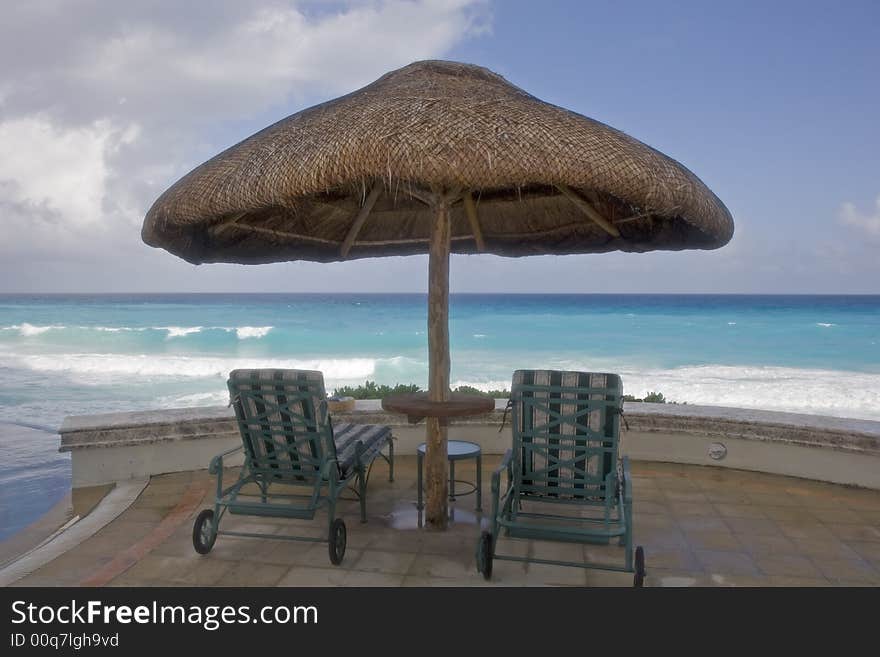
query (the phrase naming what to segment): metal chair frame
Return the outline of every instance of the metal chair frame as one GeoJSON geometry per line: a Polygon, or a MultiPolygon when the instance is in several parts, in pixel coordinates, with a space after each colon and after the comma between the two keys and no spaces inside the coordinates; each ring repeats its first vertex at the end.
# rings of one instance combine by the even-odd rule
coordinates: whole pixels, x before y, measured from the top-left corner
{"type": "MultiPolygon", "coordinates": [[[[200,530],[208,552],[217,535],[331,543],[339,537],[335,529],[337,503],[345,489],[352,488],[360,504],[360,522],[366,522],[366,487],[375,457],[380,456],[389,464],[389,481],[393,481],[393,442],[389,434],[387,456],[381,452],[382,444],[368,452],[361,441],[357,441],[354,464],[345,472],[339,467],[331,420],[324,397],[323,384],[315,387],[314,382],[279,381],[274,391],[281,401],[273,402],[263,392],[275,382],[256,377],[248,384],[230,377],[228,384],[242,444],[213,457],[208,472],[217,477],[213,511],[200,529],[198,519],[194,528],[194,542],[198,551],[197,534],[200,530]],[[325,506],[328,514],[328,532],[325,538],[310,536],[220,530],[220,522],[226,513],[311,520],[325,506]],[[231,485],[224,487],[224,459],[243,451],[244,461],[237,478],[231,485]],[[301,492],[276,492],[279,486],[301,492]],[[242,490],[251,483],[259,490],[242,490]],[[249,408],[257,408],[257,414],[249,412],[249,408]]],[[[341,550],[344,555],[345,528],[342,524],[341,550]]],[[[331,544],[331,561],[335,562],[331,544]]]]}
{"type": "Polygon", "coordinates": [[[487,531],[481,536],[477,551],[478,568],[488,579],[491,575],[491,563],[493,559],[599,569],[635,573],[637,586],[644,577],[644,553],[642,549],[633,550],[632,504],[632,481],[628,456],[618,461],[620,418],[622,411],[622,386],[618,375],[610,374],[549,372],[558,381],[564,375],[577,375],[590,385],[561,385],[518,383],[515,375],[508,408],[512,410],[513,446],[505,454],[491,481],[492,506],[487,531]],[[623,564],[563,561],[495,553],[497,540],[502,531],[507,537],[592,544],[608,544],[614,538],[625,548],[623,564]],[[577,516],[560,514],[560,508],[576,512],[577,516]],[[597,376],[606,382],[602,386],[591,384],[597,376]],[[507,473],[506,486],[502,491],[502,473],[507,473]],[[535,417],[547,418],[536,423],[535,417]]]}

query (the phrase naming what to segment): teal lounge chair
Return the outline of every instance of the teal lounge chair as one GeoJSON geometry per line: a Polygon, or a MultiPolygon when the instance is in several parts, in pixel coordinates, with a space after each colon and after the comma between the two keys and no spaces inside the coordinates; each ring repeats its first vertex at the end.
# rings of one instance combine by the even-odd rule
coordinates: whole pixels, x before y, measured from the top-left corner
{"type": "Polygon", "coordinates": [[[230,373],[228,386],[243,445],[215,456],[210,463],[209,472],[217,477],[214,509],[205,509],[198,516],[193,527],[193,543],[196,551],[204,555],[211,550],[218,534],[234,536],[328,542],[330,562],[337,566],[343,559],[346,543],[346,528],[342,519],[336,517],[336,505],[341,493],[352,485],[360,501],[361,522],[366,522],[366,490],[369,471],[376,457],[381,456],[389,463],[389,481],[393,481],[393,448],[391,428],[387,426],[332,423],[327,407],[322,373],[315,370],[235,370],[230,373]],[[328,527],[326,538],[220,531],[220,523],[225,513],[305,519],[314,519],[317,510],[325,506],[328,512],[328,527]],[[237,480],[225,489],[223,485],[224,458],[243,449],[244,461],[237,480]],[[388,457],[381,451],[387,445],[388,457]]]}
{"type": "Polygon", "coordinates": [[[634,573],[634,586],[642,586],[645,574],[644,551],[640,546],[633,551],[631,475],[627,456],[618,461],[620,418],[622,411],[622,386],[619,376],[612,374],[539,370],[518,370],[514,374],[508,407],[511,411],[513,444],[492,477],[492,508],[487,530],[482,532],[477,549],[477,567],[487,580],[491,578],[494,559],[607,569],[634,573]],[[502,532],[508,537],[579,543],[607,544],[614,540],[624,546],[623,565],[585,562],[568,562],[496,553],[497,539],[502,532]],[[506,488],[501,489],[501,475],[507,473],[506,488]]]}

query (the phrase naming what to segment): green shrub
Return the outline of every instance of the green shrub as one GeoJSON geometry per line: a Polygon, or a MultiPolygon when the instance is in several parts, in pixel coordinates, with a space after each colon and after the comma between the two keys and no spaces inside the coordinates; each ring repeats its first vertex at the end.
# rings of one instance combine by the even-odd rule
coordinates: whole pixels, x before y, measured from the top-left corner
{"type": "MultiPolygon", "coordinates": [[[[423,391],[417,384],[398,384],[391,386],[378,384],[374,381],[367,380],[364,384],[356,386],[343,386],[333,390],[332,396],[339,397],[351,397],[358,400],[369,399],[382,399],[390,395],[418,393],[423,391]]],[[[508,398],[510,394],[508,390],[491,390],[486,392],[470,386],[459,386],[454,391],[459,393],[476,394],[494,398],[508,398]]]]}
{"type": "Polygon", "coordinates": [[[365,384],[354,387],[350,386],[345,386],[334,389],[333,396],[342,397],[352,397],[359,400],[366,399],[382,399],[390,395],[416,393],[421,391],[420,386],[413,384],[397,384],[392,387],[384,384],[380,385],[373,381],[366,380],[365,384]]]}
{"type": "Polygon", "coordinates": [[[631,395],[623,395],[623,402],[635,402],[658,403],[662,404],[671,403],[678,403],[676,402],[669,402],[662,393],[651,391],[643,398],[637,398],[631,395]]]}
{"type": "Polygon", "coordinates": [[[509,398],[510,394],[509,390],[495,390],[483,391],[471,386],[459,386],[453,392],[480,395],[498,399],[509,398]]]}

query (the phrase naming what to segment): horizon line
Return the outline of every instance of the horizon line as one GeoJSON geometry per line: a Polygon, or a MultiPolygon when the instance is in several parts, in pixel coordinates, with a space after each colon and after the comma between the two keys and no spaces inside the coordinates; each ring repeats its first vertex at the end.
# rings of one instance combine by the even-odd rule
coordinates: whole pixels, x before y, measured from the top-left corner
{"type": "MultiPolygon", "coordinates": [[[[428,295],[428,291],[356,291],[336,290],[334,291],[294,291],[272,292],[237,291],[90,291],[79,292],[57,291],[0,292],[0,296],[73,296],[77,295],[102,296],[119,295],[142,296],[169,295],[251,295],[255,296],[314,295],[428,295]]],[[[876,292],[574,292],[543,292],[479,291],[477,292],[450,292],[450,296],[461,295],[551,296],[737,296],[880,296],[880,291],[876,292]]]]}

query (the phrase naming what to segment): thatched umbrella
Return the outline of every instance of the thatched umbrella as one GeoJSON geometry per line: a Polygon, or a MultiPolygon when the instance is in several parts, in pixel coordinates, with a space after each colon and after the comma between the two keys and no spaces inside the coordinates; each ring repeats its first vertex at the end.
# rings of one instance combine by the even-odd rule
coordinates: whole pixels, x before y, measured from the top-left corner
{"type": "MultiPolygon", "coordinates": [[[[506,256],[719,248],[732,238],[733,222],[727,208],[694,174],[677,162],[629,136],[602,123],[538,100],[485,68],[453,62],[422,61],[391,72],[358,91],[289,116],[212,158],[179,180],[158,199],[146,215],[142,239],[196,264],[211,262],[256,263],[301,260],[328,262],[359,258],[429,253],[429,396],[441,403],[449,396],[448,293],[449,253],[489,253],[506,256]]],[[[446,522],[446,434],[441,422],[429,417],[426,462],[427,524],[442,528],[446,522]]]]}

